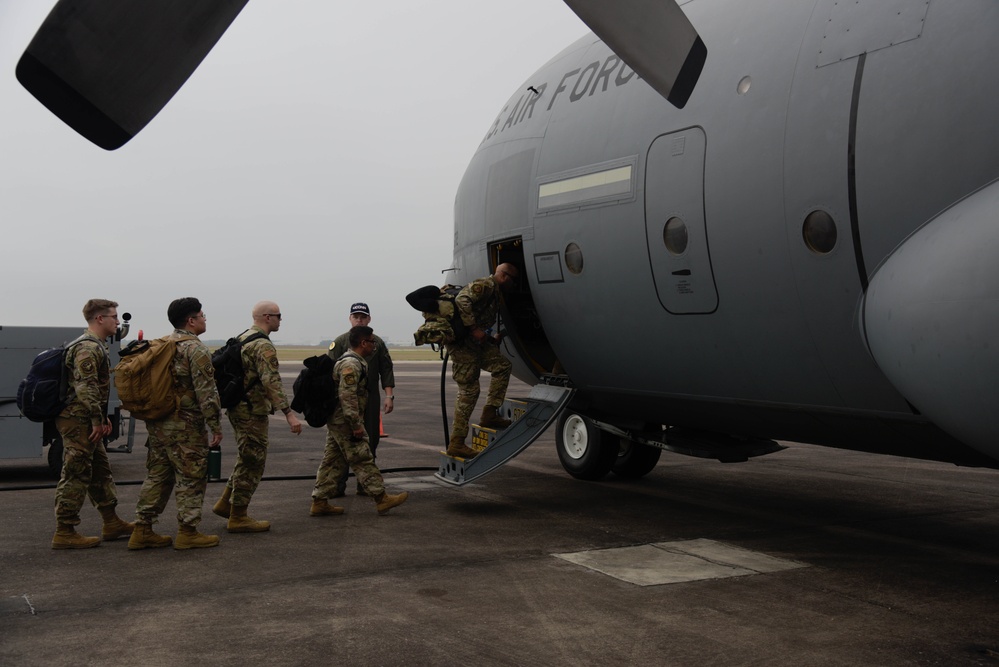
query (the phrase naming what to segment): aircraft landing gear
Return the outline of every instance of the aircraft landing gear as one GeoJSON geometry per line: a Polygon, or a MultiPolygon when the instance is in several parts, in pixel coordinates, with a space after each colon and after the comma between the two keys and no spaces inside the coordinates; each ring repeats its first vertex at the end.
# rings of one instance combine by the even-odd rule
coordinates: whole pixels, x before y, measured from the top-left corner
{"type": "MultiPolygon", "coordinates": [[[[622,437],[619,441],[619,451],[612,469],[613,473],[623,478],[636,479],[643,477],[654,469],[658,462],[662,453],[661,449],[627,439],[622,437]]],[[[604,434],[605,437],[613,437],[608,434],[604,434]]]]}
{"type": "Polygon", "coordinates": [[[612,468],[618,455],[618,438],[603,432],[588,419],[576,413],[566,410],[560,416],[557,423],[556,442],[559,459],[564,469],[572,476],[578,479],[593,481],[603,478],[612,468]]]}

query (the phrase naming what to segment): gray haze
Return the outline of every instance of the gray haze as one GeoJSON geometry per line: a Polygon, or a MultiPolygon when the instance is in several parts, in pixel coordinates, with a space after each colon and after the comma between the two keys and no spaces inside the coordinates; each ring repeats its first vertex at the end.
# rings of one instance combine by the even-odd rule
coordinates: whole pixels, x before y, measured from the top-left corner
{"type": "Polygon", "coordinates": [[[171,331],[164,312],[169,301],[180,296],[200,297],[209,320],[205,339],[226,338],[249,326],[252,304],[263,299],[277,300],[285,317],[278,342],[311,344],[345,331],[350,302],[368,301],[376,331],[389,341],[408,343],[421,317],[404,302],[405,293],[422,284],[439,283],[451,261],[454,195],[465,166],[505,102],[533,72],[587,29],[560,0],[433,0],[426,2],[343,3],[326,0],[251,1],[184,87],[135,139],[113,153],[95,147],[60,122],[17,84],[13,67],[52,5],[34,0],[0,0],[0,190],[2,325],[84,325],[80,310],[88,297],[111,298],[133,315],[132,326],[152,338],[171,331]]]}

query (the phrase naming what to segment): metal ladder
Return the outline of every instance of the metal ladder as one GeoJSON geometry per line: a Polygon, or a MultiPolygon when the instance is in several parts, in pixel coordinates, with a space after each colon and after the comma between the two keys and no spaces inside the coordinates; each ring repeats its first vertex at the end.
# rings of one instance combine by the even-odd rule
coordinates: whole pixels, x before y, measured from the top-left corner
{"type": "Polygon", "coordinates": [[[507,399],[499,412],[514,423],[502,431],[472,425],[473,434],[471,448],[481,452],[473,459],[451,457],[441,450],[438,472],[434,476],[441,481],[457,486],[462,486],[495,470],[513,458],[536,440],[555,420],[574,394],[574,389],[563,386],[540,384],[533,387],[528,397],[522,400],[507,399]]]}

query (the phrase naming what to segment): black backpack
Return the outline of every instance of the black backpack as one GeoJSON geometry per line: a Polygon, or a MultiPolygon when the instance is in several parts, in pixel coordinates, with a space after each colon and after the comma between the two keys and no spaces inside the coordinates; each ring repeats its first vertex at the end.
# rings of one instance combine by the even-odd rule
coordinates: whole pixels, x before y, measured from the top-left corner
{"type": "Polygon", "coordinates": [[[303,360],[304,368],[293,383],[293,399],[290,405],[291,409],[303,415],[307,423],[313,427],[322,427],[326,425],[329,417],[335,410],[338,400],[338,393],[332,377],[334,362],[326,353],[303,360]]]}
{"type": "Polygon", "coordinates": [[[244,369],[241,354],[242,345],[267,336],[258,332],[249,336],[244,340],[240,340],[238,336],[228,339],[224,345],[212,353],[211,361],[214,368],[214,376],[220,399],[221,407],[225,409],[233,409],[242,401],[248,401],[247,394],[248,387],[244,386],[244,369]]]}
{"type": "Polygon", "coordinates": [[[26,418],[34,422],[45,422],[56,418],[65,409],[68,390],[68,380],[65,365],[66,354],[70,347],[84,340],[84,335],[67,344],[46,350],[37,355],[29,368],[27,376],[19,383],[16,396],[17,407],[26,418]]]}
{"type": "Polygon", "coordinates": [[[441,287],[430,285],[419,288],[406,296],[407,302],[414,308],[422,313],[425,322],[414,333],[414,341],[416,345],[430,344],[432,348],[436,345],[443,345],[461,341],[467,334],[466,328],[455,305],[455,298],[463,287],[447,284],[441,287]]]}

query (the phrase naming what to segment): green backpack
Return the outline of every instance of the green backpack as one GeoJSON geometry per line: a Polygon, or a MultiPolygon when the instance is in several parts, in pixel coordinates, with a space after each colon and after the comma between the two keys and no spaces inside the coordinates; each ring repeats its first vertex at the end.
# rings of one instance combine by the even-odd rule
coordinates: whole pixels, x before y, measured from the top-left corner
{"type": "Polygon", "coordinates": [[[406,298],[408,303],[423,314],[424,322],[414,333],[414,341],[417,346],[429,344],[432,348],[436,345],[448,345],[463,339],[466,334],[466,328],[460,317],[455,306],[455,298],[463,287],[452,285],[446,285],[439,287],[428,285],[412,292],[406,298]]]}

